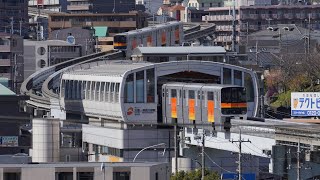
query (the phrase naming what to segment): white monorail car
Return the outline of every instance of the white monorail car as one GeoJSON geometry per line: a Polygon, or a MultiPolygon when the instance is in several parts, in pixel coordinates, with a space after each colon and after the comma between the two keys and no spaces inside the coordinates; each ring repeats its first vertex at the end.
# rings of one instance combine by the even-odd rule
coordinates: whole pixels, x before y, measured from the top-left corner
{"type": "Polygon", "coordinates": [[[191,124],[197,125],[210,124],[214,127],[214,124],[223,126],[225,122],[226,117],[238,117],[242,119],[246,117],[247,113],[246,88],[235,85],[207,84],[187,83],[167,83],[162,86],[162,98],[163,118],[166,123],[175,123],[175,119],[180,124],[190,125],[191,124]]]}
{"type": "Polygon", "coordinates": [[[131,57],[133,49],[139,46],[147,47],[162,46],[173,46],[178,45],[182,43],[184,38],[183,27],[183,22],[171,21],[166,23],[140,29],[118,34],[114,36],[114,49],[121,50],[126,52],[126,57],[131,57]]]}
{"type": "MultiPolygon", "coordinates": [[[[259,103],[258,88],[258,82],[255,74],[249,70],[243,69],[229,65],[218,63],[209,62],[191,61],[160,63],[132,63],[132,61],[117,61],[115,62],[101,62],[101,66],[94,63],[81,65],[81,69],[77,69],[63,73],[60,87],[60,106],[65,111],[67,116],[83,114],[88,117],[94,117],[118,121],[137,122],[166,122],[171,123],[169,115],[164,113],[171,113],[169,109],[165,110],[162,107],[170,108],[168,98],[164,104],[162,94],[166,90],[162,90],[164,84],[166,84],[166,89],[173,89],[173,87],[179,89],[190,88],[201,89],[204,94],[211,89],[217,93],[215,113],[221,111],[222,117],[224,112],[239,116],[247,116],[251,117],[256,116],[259,103]],[[188,77],[183,77],[183,73],[191,72],[216,73],[218,76],[210,76],[222,82],[216,85],[206,85],[200,88],[194,84],[188,84],[195,82],[196,78],[203,84],[202,78],[192,77],[192,81],[188,81],[188,77]],[[236,88],[241,94],[243,88],[239,87],[246,87],[246,102],[229,102],[232,104],[221,104],[227,102],[223,102],[220,97],[223,95],[222,90],[230,88],[236,88]],[[230,105],[230,108],[226,108],[218,109],[223,105],[230,105]],[[180,81],[175,75],[182,72],[180,81]],[[172,81],[177,82],[182,81],[179,83],[171,84],[172,81]],[[182,86],[183,82],[188,85],[182,86]]],[[[198,94],[194,94],[195,100],[200,100],[204,98],[210,99],[208,94],[203,97],[198,98],[198,94]]],[[[185,114],[184,123],[191,122],[185,114]]],[[[204,114],[201,121],[208,122],[207,118],[204,114]]],[[[219,116],[215,116],[215,121],[218,125],[219,116]]],[[[195,121],[201,123],[196,114],[195,121]]],[[[177,103],[182,104],[183,99],[179,99],[177,103]]],[[[239,95],[236,100],[244,96],[239,95]]],[[[176,92],[180,96],[182,92],[176,92]]],[[[208,103],[204,102],[204,106],[208,103]]]]}

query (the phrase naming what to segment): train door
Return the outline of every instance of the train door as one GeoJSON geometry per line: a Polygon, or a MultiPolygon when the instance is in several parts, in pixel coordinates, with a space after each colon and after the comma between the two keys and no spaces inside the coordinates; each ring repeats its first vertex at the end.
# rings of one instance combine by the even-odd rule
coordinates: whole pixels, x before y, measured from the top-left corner
{"type": "Polygon", "coordinates": [[[204,88],[202,88],[201,92],[202,96],[201,94],[202,98],[201,105],[201,117],[203,124],[208,124],[208,112],[209,108],[208,105],[208,101],[207,94],[208,94],[206,89],[204,88]]]}
{"type": "Polygon", "coordinates": [[[189,96],[188,89],[185,89],[183,85],[182,90],[182,113],[183,123],[186,124],[190,124],[189,118],[189,114],[188,110],[189,112],[188,106],[189,108],[188,103],[189,103],[188,101],[189,97],[188,99],[189,96]]]}
{"type": "Polygon", "coordinates": [[[188,117],[189,123],[195,124],[196,116],[196,91],[194,90],[189,89],[188,92],[188,117]]]}
{"type": "MultiPolygon", "coordinates": [[[[168,95],[169,97],[167,86],[165,83],[162,87],[161,96],[162,97],[161,100],[159,99],[158,103],[162,102],[162,104],[158,105],[158,109],[157,107],[158,113],[158,122],[162,119],[163,124],[164,123],[168,123],[168,118],[170,118],[170,116],[168,117],[167,109],[168,103],[168,95]]],[[[160,99],[160,96],[159,97],[160,99]]]]}

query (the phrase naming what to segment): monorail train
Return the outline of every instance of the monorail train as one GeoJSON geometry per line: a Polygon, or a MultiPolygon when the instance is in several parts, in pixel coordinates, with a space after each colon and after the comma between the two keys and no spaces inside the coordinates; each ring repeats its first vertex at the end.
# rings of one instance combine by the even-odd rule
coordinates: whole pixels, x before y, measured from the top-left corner
{"type": "Polygon", "coordinates": [[[139,46],[149,47],[160,46],[171,46],[178,45],[182,43],[184,38],[183,29],[183,22],[171,21],[166,23],[140,29],[118,34],[114,36],[114,49],[124,51],[126,52],[126,57],[129,58],[131,57],[133,49],[139,46]]]}
{"type": "Polygon", "coordinates": [[[178,123],[188,125],[192,124],[197,125],[209,124],[224,125],[226,117],[236,117],[245,118],[247,114],[246,89],[243,87],[235,85],[207,84],[197,84],[193,83],[189,84],[181,83],[170,83],[162,85],[162,107],[164,123],[174,123],[175,118],[178,123]]]}

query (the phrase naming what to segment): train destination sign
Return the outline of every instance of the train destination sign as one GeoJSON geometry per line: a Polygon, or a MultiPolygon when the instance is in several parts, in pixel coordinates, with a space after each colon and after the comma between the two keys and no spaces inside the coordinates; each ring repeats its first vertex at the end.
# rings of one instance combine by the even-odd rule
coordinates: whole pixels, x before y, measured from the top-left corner
{"type": "Polygon", "coordinates": [[[320,116],[320,92],[292,92],[291,95],[291,116],[320,116]]]}

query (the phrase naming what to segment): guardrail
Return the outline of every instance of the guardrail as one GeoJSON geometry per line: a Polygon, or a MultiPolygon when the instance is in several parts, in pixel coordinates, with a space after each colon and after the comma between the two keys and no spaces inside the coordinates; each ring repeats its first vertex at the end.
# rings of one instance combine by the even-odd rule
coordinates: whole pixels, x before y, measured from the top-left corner
{"type": "Polygon", "coordinates": [[[198,31],[201,29],[201,25],[199,25],[201,24],[197,25],[188,29],[184,30],[184,34],[187,34],[198,31]]]}
{"type": "Polygon", "coordinates": [[[30,96],[30,100],[27,101],[27,105],[28,104],[32,106],[41,108],[45,109],[49,109],[50,107],[50,98],[49,100],[50,95],[49,91],[45,91],[45,96],[43,96],[42,87],[47,78],[54,74],[56,72],[66,67],[77,64],[87,62],[93,59],[97,59],[102,58],[110,53],[112,53],[115,51],[109,51],[107,52],[101,52],[84,56],[66,61],[49,67],[44,68],[34,73],[30,76],[22,83],[21,88],[20,90],[21,94],[28,95],[30,96]]]}
{"type": "Polygon", "coordinates": [[[47,97],[48,98],[54,98],[58,99],[60,97],[59,96],[55,91],[54,93],[54,89],[58,89],[60,80],[60,77],[63,72],[69,69],[73,69],[73,70],[82,68],[83,64],[91,63],[95,63],[96,64],[95,62],[102,64],[111,59],[114,60],[123,57],[123,56],[122,52],[113,52],[115,53],[108,54],[106,55],[93,58],[86,61],[84,61],[79,64],[72,65],[67,68],[61,69],[50,75],[44,82],[42,86],[42,90],[43,96],[47,97]],[[104,62],[103,60],[104,58],[104,62]]]}
{"type": "Polygon", "coordinates": [[[207,36],[211,34],[214,34],[215,30],[215,25],[214,25],[207,27],[201,30],[187,34],[186,33],[184,37],[185,41],[189,41],[195,39],[207,36]]]}

